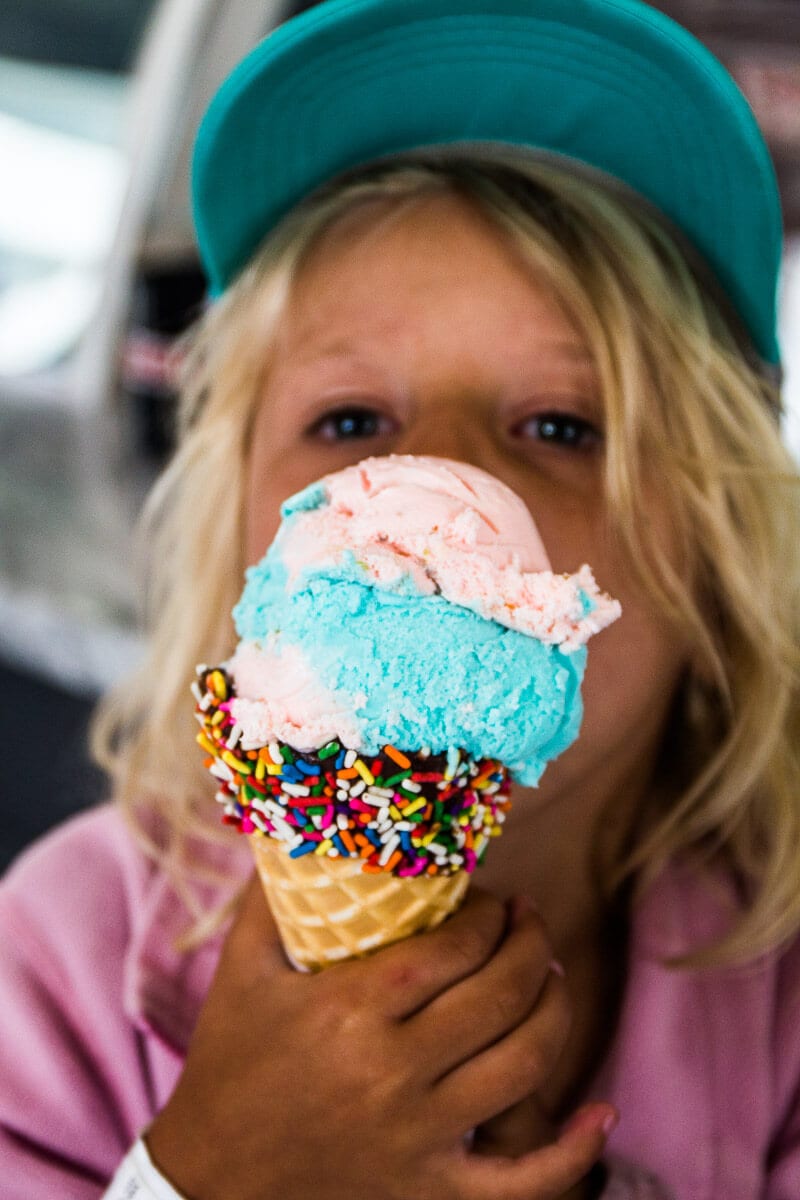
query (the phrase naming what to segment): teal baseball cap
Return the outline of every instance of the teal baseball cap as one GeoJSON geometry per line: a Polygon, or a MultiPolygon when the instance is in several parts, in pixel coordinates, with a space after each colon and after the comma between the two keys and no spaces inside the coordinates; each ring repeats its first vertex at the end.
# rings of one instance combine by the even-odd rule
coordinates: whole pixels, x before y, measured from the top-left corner
{"type": "Polygon", "coordinates": [[[199,128],[193,162],[193,206],[198,245],[213,295],[223,293],[271,229],[304,197],[338,176],[375,161],[420,150],[476,144],[525,147],[612,177],[659,211],[679,231],[709,268],[765,363],[778,364],[777,295],[783,241],[780,199],[770,154],[750,107],[726,69],[698,40],[665,15],[639,0],[326,0],[280,26],[252,50],[219,88],[199,128]]]}

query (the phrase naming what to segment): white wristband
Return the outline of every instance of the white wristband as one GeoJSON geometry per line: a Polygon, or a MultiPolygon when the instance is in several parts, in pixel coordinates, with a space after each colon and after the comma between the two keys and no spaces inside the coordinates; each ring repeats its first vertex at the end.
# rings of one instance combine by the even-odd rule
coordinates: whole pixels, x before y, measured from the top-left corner
{"type": "Polygon", "coordinates": [[[185,1200],[161,1174],[153,1164],[143,1140],[139,1138],[128,1153],[118,1169],[108,1189],[103,1195],[102,1200],[185,1200]]]}

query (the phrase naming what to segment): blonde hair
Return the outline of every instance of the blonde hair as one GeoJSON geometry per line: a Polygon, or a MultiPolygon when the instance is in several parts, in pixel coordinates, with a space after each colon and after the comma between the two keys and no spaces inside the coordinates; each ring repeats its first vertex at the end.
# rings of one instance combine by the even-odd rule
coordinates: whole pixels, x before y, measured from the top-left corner
{"type": "Polygon", "coordinates": [[[686,252],[658,217],[624,194],[557,165],[510,150],[486,156],[419,159],[365,170],[307,200],[270,235],[241,276],[199,325],[189,360],[177,454],[151,496],[144,522],[151,565],[149,654],[140,674],[104,699],[96,719],[94,744],[135,827],[180,881],[192,872],[183,852],[189,834],[216,841],[229,836],[207,820],[209,786],[196,752],[189,689],[197,660],[222,661],[234,647],[230,614],[241,587],[244,483],[250,428],[269,365],[270,341],[302,258],[334,221],[366,201],[405,202],[448,188],[469,199],[550,285],[584,334],[596,361],[606,408],[606,488],[615,531],[637,582],[692,646],[692,660],[674,707],[658,769],[672,796],[644,816],[638,840],[615,874],[615,886],[635,876],[643,887],[673,858],[723,863],[746,899],[726,938],[686,962],[737,961],[778,946],[800,928],[800,491],[797,473],[778,433],[776,388],[748,360],[739,329],[699,278],[686,252]],[[646,532],[637,510],[644,487],[655,479],[684,553],[679,571],[646,532]],[[162,830],[157,840],[144,837],[155,815],[162,830]]]}

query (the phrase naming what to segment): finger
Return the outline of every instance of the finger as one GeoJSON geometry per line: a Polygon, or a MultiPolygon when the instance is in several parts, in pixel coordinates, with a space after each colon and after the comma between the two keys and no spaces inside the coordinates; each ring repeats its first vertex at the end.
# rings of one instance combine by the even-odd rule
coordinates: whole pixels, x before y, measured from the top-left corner
{"type": "Polygon", "coordinates": [[[381,950],[368,962],[371,979],[367,985],[386,1014],[399,1019],[411,1017],[445,990],[479,970],[491,958],[503,936],[507,920],[505,906],[483,890],[472,887],[461,908],[436,930],[419,934],[381,950]]]}
{"type": "Polygon", "coordinates": [[[610,1105],[596,1104],[583,1109],[552,1144],[515,1159],[466,1155],[460,1159],[455,1173],[462,1200],[556,1200],[582,1180],[602,1155],[607,1139],[617,1120],[617,1113],[610,1105]]]}
{"type": "Polygon", "coordinates": [[[482,968],[442,993],[408,1022],[408,1033],[424,1062],[438,1075],[444,1075],[509,1033],[528,1017],[538,999],[549,973],[552,953],[544,926],[537,914],[529,910],[516,917],[504,941],[482,968]],[[441,1029],[448,1029],[447,1039],[441,1036],[441,1029]]]}
{"type": "Polygon", "coordinates": [[[258,875],[254,872],[242,892],[235,915],[226,939],[219,967],[223,971],[234,964],[241,974],[243,968],[260,973],[266,970],[290,970],[284,954],[280,937],[274,918],[268,904],[258,875]]]}
{"type": "Polygon", "coordinates": [[[539,1089],[551,1073],[565,1045],[571,1024],[571,1013],[563,979],[552,970],[548,975],[537,1004],[527,1018],[507,1035],[445,1075],[434,1085],[432,1099],[437,1108],[452,1117],[454,1135],[482,1124],[539,1089]]]}

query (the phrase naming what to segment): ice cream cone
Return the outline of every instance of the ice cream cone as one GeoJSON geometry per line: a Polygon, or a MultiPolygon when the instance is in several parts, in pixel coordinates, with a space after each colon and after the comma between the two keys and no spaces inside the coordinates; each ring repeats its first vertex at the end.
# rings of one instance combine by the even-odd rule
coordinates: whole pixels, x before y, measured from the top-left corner
{"type": "Polygon", "coordinates": [[[286,847],[266,836],[251,836],[249,840],[263,888],[274,917],[288,958],[299,970],[316,971],[334,963],[363,956],[379,948],[422,931],[435,928],[461,905],[470,877],[465,870],[451,875],[399,877],[386,873],[364,874],[361,859],[312,855],[291,859],[286,847]]]}
{"type": "Polygon", "coordinates": [[[289,958],[299,969],[318,970],[332,963],[358,957],[417,932],[434,928],[458,908],[466,892],[470,875],[483,859],[491,840],[500,834],[510,805],[508,772],[497,760],[472,758],[458,750],[434,755],[427,747],[406,753],[388,745],[367,765],[357,752],[334,742],[302,753],[282,742],[256,748],[243,748],[230,706],[237,693],[225,669],[200,666],[195,694],[201,727],[198,740],[207,753],[206,764],[219,783],[216,799],[223,805],[223,821],[248,835],[263,888],[289,958]]]}

